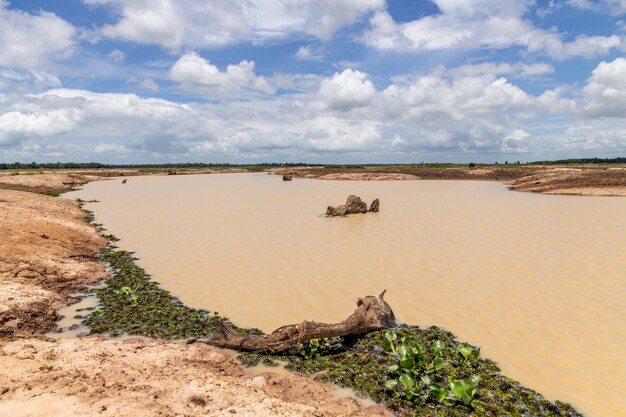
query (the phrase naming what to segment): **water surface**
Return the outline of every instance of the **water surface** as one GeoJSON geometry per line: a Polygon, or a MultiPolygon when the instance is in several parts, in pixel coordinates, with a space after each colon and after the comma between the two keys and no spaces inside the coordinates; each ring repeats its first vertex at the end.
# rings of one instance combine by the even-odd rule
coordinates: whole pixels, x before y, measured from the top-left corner
{"type": "Polygon", "coordinates": [[[512,192],[501,184],[489,182],[433,181],[362,182],[301,180],[282,182],[280,177],[261,174],[222,174],[218,175],[132,177],[123,186],[120,180],[89,183],[83,190],[69,195],[87,200],[94,198],[102,202],[87,205],[110,232],[122,239],[119,246],[136,252],[141,264],[154,278],[189,306],[217,311],[240,325],[259,327],[269,332],[278,326],[307,319],[332,322],[344,319],[354,310],[357,297],[388,290],[387,298],[401,321],[422,326],[437,325],[449,329],[462,340],[481,346],[483,355],[495,360],[507,374],[552,399],[566,400],[590,416],[626,416],[626,198],[551,196],[512,192]],[[338,218],[320,218],[328,204],[341,204],[349,194],[359,195],[367,202],[380,197],[380,213],[338,218]]]}

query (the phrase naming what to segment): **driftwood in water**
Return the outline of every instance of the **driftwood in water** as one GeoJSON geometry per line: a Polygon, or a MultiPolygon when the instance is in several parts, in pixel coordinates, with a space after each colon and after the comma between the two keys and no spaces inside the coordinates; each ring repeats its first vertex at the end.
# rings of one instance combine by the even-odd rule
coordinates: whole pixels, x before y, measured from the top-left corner
{"type": "Polygon", "coordinates": [[[358,299],[356,311],[345,320],[339,323],[330,324],[307,321],[301,323],[284,326],[277,329],[268,335],[256,336],[242,336],[226,323],[221,321],[218,324],[218,331],[208,343],[215,346],[242,351],[263,351],[271,353],[275,353],[298,348],[303,341],[314,339],[365,334],[372,331],[391,328],[396,325],[394,313],[389,305],[383,298],[386,291],[383,291],[378,297],[368,296],[358,299]]]}

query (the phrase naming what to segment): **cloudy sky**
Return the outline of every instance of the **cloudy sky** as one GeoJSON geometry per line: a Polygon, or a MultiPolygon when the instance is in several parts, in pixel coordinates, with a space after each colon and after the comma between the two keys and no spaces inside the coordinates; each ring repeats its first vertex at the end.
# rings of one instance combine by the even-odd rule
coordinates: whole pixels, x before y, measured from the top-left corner
{"type": "Polygon", "coordinates": [[[626,155],[626,0],[71,0],[0,0],[0,161],[91,161],[125,163],[150,162],[316,162],[339,163],[392,162],[484,162],[626,155]]]}

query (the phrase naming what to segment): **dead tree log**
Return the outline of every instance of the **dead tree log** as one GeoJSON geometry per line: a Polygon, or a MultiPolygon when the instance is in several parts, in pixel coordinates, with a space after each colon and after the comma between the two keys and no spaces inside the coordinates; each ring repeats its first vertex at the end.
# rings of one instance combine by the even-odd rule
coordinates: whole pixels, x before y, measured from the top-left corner
{"type": "Polygon", "coordinates": [[[383,299],[386,289],[378,297],[368,296],[358,299],[356,311],[345,320],[339,323],[331,324],[306,321],[299,324],[294,324],[281,327],[269,334],[260,336],[243,336],[222,320],[218,322],[218,331],[208,343],[215,346],[242,351],[264,351],[270,353],[275,353],[298,348],[302,342],[313,339],[365,334],[372,331],[391,328],[396,325],[395,317],[390,305],[383,299]]]}

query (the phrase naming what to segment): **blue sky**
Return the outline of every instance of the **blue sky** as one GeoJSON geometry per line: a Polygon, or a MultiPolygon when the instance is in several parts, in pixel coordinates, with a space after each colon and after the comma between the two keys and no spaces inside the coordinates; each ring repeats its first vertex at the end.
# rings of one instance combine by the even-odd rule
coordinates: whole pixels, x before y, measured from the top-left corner
{"type": "Polygon", "coordinates": [[[332,163],[399,162],[484,162],[626,155],[626,0],[499,1],[475,0],[217,0],[203,1],[181,0],[0,0],[0,161],[96,161],[122,163],[202,161],[207,162],[319,162],[332,163]]]}

